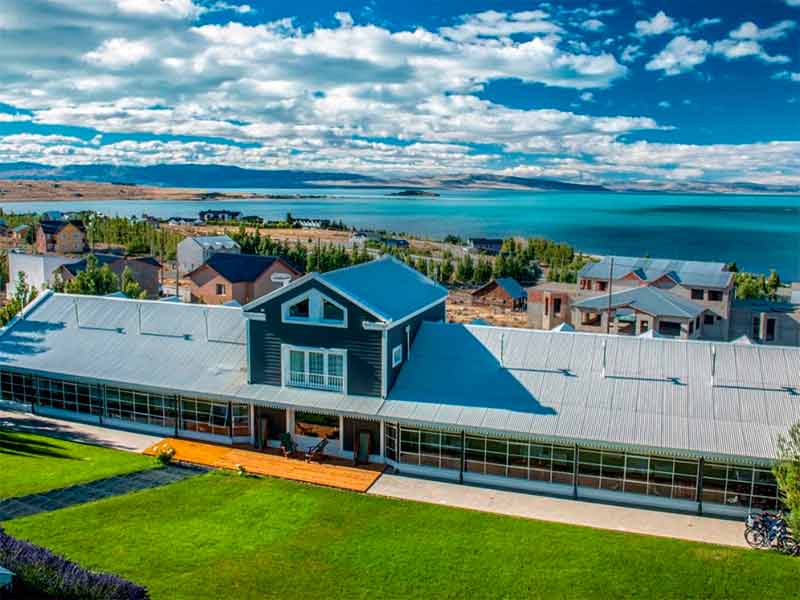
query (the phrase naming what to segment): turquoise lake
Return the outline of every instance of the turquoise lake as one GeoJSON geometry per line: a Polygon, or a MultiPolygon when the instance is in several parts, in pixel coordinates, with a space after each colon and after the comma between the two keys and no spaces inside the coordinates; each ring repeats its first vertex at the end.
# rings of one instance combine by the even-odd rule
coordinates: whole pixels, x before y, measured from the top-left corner
{"type": "Polygon", "coordinates": [[[278,219],[290,212],[296,217],[314,217],[336,219],[359,228],[377,228],[439,238],[451,233],[462,236],[501,237],[511,235],[538,236],[569,243],[585,252],[602,254],[639,255],[685,259],[735,261],[744,269],[758,271],[776,268],[785,280],[800,280],[800,196],[690,195],[639,193],[488,191],[444,190],[438,198],[390,197],[387,190],[327,188],[294,190],[246,190],[254,192],[320,194],[331,198],[295,200],[240,200],[197,202],[181,201],[84,201],[4,203],[0,206],[7,212],[92,209],[111,215],[193,216],[205,208],[229,208],[270,219],[278,219]]]}

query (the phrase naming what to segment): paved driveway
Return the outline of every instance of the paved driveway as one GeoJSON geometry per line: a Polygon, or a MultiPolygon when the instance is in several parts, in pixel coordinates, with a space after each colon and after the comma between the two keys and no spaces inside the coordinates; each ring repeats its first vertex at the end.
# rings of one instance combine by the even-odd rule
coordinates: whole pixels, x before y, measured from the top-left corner
{"type": "Polygon", "coordinates": [[[740,547],[746,546],[743,536],[743,523],[736,521],[664,512],[660,511],[541,496],[519,492],[491,489],[453,483],[421,479],[397,475],[383,474],[369,491],[370,494],[425,502],[513,516],[620,531],[740,547]]]}
{"type": "Polygon", "coordinates": [[[160,440],[160,437],[114,429],[35,415],[29,413],[4,410],[0,409],[0,428],[36,433],[56,437],[73,441],[103,446],[140,453],[160,440]]]}

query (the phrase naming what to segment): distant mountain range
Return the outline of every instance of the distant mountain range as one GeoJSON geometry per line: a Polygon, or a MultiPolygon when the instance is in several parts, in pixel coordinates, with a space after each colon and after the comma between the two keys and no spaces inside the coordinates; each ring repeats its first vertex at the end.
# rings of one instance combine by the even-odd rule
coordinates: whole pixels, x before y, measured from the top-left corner
{"type": "Polygon", "coordinates": [[[680,182],[650,183],[617,183],[602,185],[577,184],[542,178],[532,178],[487,174],[445,175],[405,178],[379,178],[351,173],[293,170],[260,170],[221,165],[175,164],[144,166],[129,166],[104,164],[55,166],[26,162],[0,163],[0,179],[28,179],[69,180],[189,188],[252,188],[387,187],[409,189],[510,189],[540,191],[642,191],[683,193],[783,193],[800,194],[800,188],[793,186],[766,185],[750,183],[680,182]]]}

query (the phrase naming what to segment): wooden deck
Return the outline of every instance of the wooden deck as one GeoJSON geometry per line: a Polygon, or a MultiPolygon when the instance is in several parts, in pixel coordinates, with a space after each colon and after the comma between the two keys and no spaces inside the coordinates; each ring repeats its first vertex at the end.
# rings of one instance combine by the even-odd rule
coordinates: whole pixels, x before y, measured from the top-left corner
{"type": "Polygon", "coordinates": [[[359,492],[366,492],[384,471],[385,466],[376,464],[353,467],[352,462],[326,456],[323,462],[307,462],[301,459],[286,458],[274,451],[257,451],[253,450],[174,438],[167,438],[145,450],[144,454],[155,455],[154,448],[165,443],[176,450],[175,460],[217,468],[236,470],[240,464],[249,473],[298,481],[359,492]]]}

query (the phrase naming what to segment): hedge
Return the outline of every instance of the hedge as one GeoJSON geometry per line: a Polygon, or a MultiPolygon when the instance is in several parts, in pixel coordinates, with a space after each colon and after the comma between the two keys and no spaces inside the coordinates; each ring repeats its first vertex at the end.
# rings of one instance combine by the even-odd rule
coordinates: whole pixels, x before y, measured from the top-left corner
{"type": "Polygon", "coordinates": [[[20,585],[25,589],[64,600],[149,600],[149,595],[147,589],[114,575],[106,573],[95,573],[46,549],[13,537],[0,528],[0,564],[15,573],[17,578],[15,585],[20,585]]]}

